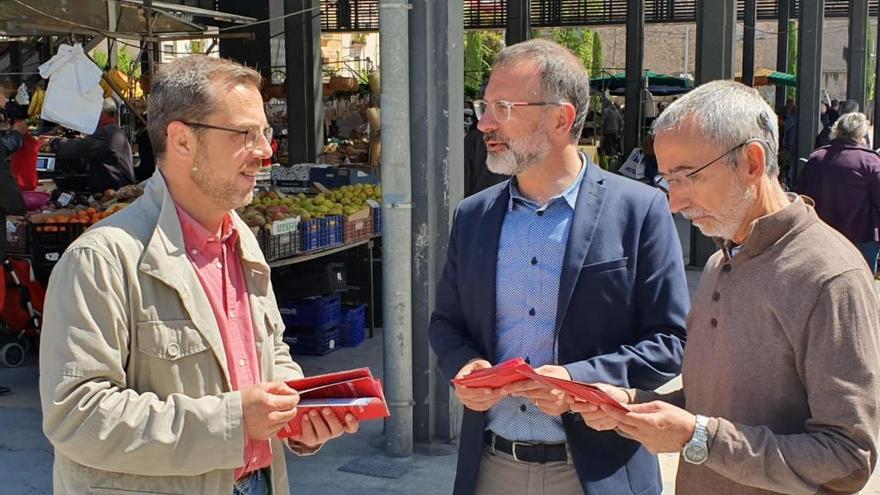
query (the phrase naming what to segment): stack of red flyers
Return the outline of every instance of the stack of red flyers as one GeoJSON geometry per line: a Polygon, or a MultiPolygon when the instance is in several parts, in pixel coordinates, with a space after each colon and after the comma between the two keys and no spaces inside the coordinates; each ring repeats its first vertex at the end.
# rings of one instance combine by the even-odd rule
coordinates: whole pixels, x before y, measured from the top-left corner
{"type": "Polygon", "coordinates": [[[368,368],[357,369],[313,376],[285,383],[298,392],[300,396],[297,415],[277,434],[281,439],[302,433],[302,416],[312,410],[331,409],[344,425],[346,415],[351,414],[360,421],[384,418],[390,415],[384,396],[380,380],[374,378],[368,368]]]}
{"type": "Polygon", "coordinates": [[[600,405],[605,404],[623,410],[628,410],[625,405],[621,404],[599,388],[590,384],[541,375],[537,373],[521,358],[515,358],[496,365],[490,368],[479,370],[460,378],[454,379],[453,383],[460,386],[475,387],[500,388],[509,384],[525,380],[532,380],[537,381],[551,388],[562,390],[578,400],[600,405]]]}

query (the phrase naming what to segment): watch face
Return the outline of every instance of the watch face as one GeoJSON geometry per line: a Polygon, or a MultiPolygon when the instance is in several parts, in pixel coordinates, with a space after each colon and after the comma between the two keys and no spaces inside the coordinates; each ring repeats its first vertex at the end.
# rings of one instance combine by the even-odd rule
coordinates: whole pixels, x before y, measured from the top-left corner
{"type": "Polygon", "coordinates": [[[708,450],[706,446],[702,444],[690,444],[685,447],[683,454],[686,461],[693,464],[701,464],[705,462],[708,456],[708,450]]]}

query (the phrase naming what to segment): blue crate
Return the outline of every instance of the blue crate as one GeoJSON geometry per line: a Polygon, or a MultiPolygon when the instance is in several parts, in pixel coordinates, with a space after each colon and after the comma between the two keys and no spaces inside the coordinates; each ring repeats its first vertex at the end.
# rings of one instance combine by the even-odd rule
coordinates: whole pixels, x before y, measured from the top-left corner
{"type": "Polygon", "coordinates": [[[320,330],[315,330],[311,333],[293,333],[285,332],[283,340],[290,348],[293,355],[301,354],[318,355],[325,355],[339,348],[339,326],[326,329],[320,330]]]}
{"type": "Polygon", "coordinates": [[[313,219],[305,222],[301,222],[299,229],[301,234],[302,250],[303,252],[316,250],[324,247],[321,242],[321,236],[323,219],[313,219]]]}
{"type": "Polygon", "coordinates": [[[366,304],[353,305],[355,306],[348,305],[343,308],[343,312],[342,321],[340,326],[339,339],[340,345],[347,347],[354,347],[360,344],[365,338],[365,322],[366,304]]]}
{"type": "Polygon", "coordinates": [[[324,218],[323,228],[324,230],[322,239],[325,241],[324,247],[336,246],[344,242],[344,216],[329,216],[324,218]]]}
{"type": "Polygon", "coordinates": [[[283,320],[287,328],[302,327],[318,330],[322,330],[338,326],[341,320],[341,300],[339,295],[332,295],[328,296],[317,296],[291,300],[283,302],[278,306],[283,320]]]}
{"type": "Polygon", "coordinates": [[[373,218],[373,233],[377,235],[382,233],[382,207],[372,208],[373,218]]]}

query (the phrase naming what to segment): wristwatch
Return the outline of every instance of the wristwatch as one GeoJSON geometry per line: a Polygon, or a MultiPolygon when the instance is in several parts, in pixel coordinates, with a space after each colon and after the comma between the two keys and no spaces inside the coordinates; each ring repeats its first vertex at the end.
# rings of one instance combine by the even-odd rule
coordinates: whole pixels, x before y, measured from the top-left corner
{"type": "Polygon", "coordinates": [[[701,415],[696,415],[696,425],[694,433],[692,437],[685,445],[682,451],[682,456],[686,462],[697,465],[705,463],[709,455],[708,442],[708,426],[709,418],[701,415]]]}

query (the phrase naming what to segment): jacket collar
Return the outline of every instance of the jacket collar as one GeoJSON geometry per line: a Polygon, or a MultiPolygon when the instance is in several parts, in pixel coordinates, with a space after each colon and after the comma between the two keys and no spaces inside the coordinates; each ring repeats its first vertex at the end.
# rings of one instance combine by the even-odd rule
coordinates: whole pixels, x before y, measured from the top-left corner
{"type": "Polygon", "coordinates": [[[780,210],[753,221],[751,231],[735,256],[731,256],[730,251],[731,246],[727,242],[722,250],[725,258],[733,264],[740,264],[763,253],[785,237],[797,233],[819,221],[818,217],[809,198],[789,193],[791,203],[780,210]]]}

